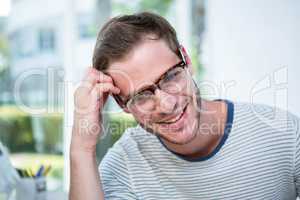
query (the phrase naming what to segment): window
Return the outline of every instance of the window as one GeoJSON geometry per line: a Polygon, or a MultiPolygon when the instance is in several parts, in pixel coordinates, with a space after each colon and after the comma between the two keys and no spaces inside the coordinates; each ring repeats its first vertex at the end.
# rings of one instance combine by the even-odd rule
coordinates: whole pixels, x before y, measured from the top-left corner
{"type": "Polygon", "coordinates": [[[40,29],[39,34],[39,50],[42,52],[48,51],[53,52],[55,49],[55,33],[53,29],[49,28],[42,28],[44,29],[40,29]]]}
{"type": "Polygon", "coordinates": [[[10,36],[11,44],[11,50],[15,58],[22,58],[29,57],[33,55],[34,55],[36,48],[35,36],[34,31],[29,27],[25,27],[27,28],[23,28],[16,31],[10,36]]]}
{"type": "Polygon", "coordinates": [[[97,30],[96,26],[94,22],[93,16],[88,14],[79,14],[78,17],[78,21],[79,37],[82,39],[95,38],[97,34],[97,30]]]}

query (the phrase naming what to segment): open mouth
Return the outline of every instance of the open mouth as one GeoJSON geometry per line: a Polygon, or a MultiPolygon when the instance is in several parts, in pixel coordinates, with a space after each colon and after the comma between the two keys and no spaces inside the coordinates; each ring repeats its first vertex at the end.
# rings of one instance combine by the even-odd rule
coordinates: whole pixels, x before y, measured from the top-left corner
{"type": "Polygon", "coordinates": [[[187,104],[179,115],[177,115],[177,117],[173,119],[168,121],[160,122],[157,124],[167,125],[174,124],[180,120],[180,118],[181,120],[186,111],[188,104],[187,104]]]}

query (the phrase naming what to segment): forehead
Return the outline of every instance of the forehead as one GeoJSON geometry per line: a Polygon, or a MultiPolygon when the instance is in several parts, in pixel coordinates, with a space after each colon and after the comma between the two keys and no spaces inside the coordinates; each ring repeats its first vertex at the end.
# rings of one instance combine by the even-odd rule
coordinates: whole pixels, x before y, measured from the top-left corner
{"type": "Polygon", "coordinates": [[[172,66],[179,62],[179,58],[168,46],[163,40],[156,40],[146,39],[139,44],[123,59],[112,63],[109,67],[108,72],[114,81],[115,85],[120,88],[122,96],[127,96],[133,93],[140,88],[146,85],[151,84],[154,82],[172,66]]]}

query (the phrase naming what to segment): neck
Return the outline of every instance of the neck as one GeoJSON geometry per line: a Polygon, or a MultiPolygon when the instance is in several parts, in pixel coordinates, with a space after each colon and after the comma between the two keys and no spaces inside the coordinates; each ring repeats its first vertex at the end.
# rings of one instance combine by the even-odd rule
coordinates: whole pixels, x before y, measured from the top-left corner
{"type": "Polygon", "coordinates": [[[227,118],[227,104],[222,101],[211,101],[201,100],[201,105],[200,118],[197,131],[196,129],[196,135],[194,139],[190,142],[186,144],[182,145],[174,144],[162,139],[164,143],[170,150],[182,155],[192,158],[200,157],[209,155],[216,148],[223,136],[227,118]]]}

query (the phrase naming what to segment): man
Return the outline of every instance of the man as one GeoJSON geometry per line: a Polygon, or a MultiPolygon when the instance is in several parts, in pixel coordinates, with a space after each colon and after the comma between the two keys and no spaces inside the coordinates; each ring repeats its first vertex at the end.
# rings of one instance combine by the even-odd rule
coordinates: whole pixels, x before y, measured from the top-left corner
{"type": "Polygon", "coordinates": [[[71,147],[71,177],[70,200],[90,199],[220,199],[295,199],[299,194],[300,156],[299,141],[299,119],[293,115],[267,106],[243,103],[236,103],[226,100],[207,101],[201,98],[199,90],[192,78],[192,63],[184,48],[178,42],[175,31],[166,20],[150,12],[113,18],[103,27],[99,34],[94,53],[93,64],[75,94],[75,116],[71,147]],[[101,111],[110,93],[125,111],[132,114],[139,124],[136,128],[129,128],[107,153],[100,165],[98,175],[95,154],[97,140],[101,134],[101,111]]]}

